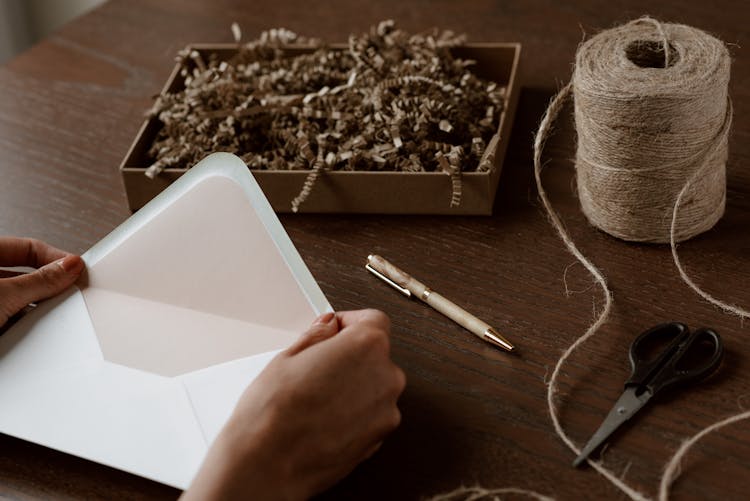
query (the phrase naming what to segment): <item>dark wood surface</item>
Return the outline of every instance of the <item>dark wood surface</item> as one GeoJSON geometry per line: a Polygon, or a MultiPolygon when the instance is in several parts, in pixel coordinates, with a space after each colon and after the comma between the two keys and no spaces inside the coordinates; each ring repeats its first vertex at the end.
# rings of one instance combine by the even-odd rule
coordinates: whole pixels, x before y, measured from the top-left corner
{"type": "MultiPolygon", "coordinates": [[[[145,111],[171,71],[176,51],[191,42],[230,42],[230,23],[237,20],[248,39],[264,29],[279,26],[338,42],[384,18],[395,18],[402,27],[414,31],[436,26],[467,33],[472,41],[522,41],[522,95],[493,217],[416,217],[284,215],[281,220],[335,309],[378,307],[393,319],[393,357],[406,371],[409,385],[402,398],[403,423],[378,454],[325,495],[323,499],[417,499],[465,485],[527,488],[562,499],[623,498],[622,494],[591,469],[571,469],[572,454],[554,432],[547,410],[545,381],[561,352],[583,333],[602,304],[602,293],[563,247],[542,213],[533,182],[530,145],[532,134],[550,96],[569,77],[576,46],[584,36],[644,14],[701,27],[728,42],[733,56],[731,91],[735,112],[728,167],[727,214],[711,232],[683,244],[679,250],[689,273],[712,294],[748,308],[750,270],[750,74],[748,4],[742,1],[711,2],[666,0],[662,2],[535,1],[279,1],[115,0],[73,22],[0,68],[0,233],[38,237],[70,251],[83,252],[129,216],[117,167],[135,136],[145,111]],[[366,254],[378,252],[497,326],[520,348],[513,356],[494,350],[418,302],[408,301],[363,271],[366,254]],[[563,281],[565,270],[571,294],[566,296],[563,281]]],[[[573,134],[569,111],[545,152],[549,162],[543,181],[576,242],[606,274],[616,297],[612,316],[599,333],[571,357],[560,378],[560,413],[563,426],[576,443],[585,442],[618,396],[629,369],[625,352],[634,335],[650,325],[672,319],[717,328],[728,350],[720,374],[692,391],[680,393],[644,411],[606,450],[606,465],[648,496],[655,495],[663,465],[683,440],[713,422],[750,406],[750,333],[746,324],[703,302],[680,281],[666,246],[632,245],[615,239],[588,226],[571,190],[573,134]]],[[[172,499],[180,492],[134,476],[0,434],[0,497],[23,499],[172,499]]],[[[704,439],[689,456],[673,491],[675,499],[743,499],[750,488],[750,423],[739,423],[704,439]]]]}

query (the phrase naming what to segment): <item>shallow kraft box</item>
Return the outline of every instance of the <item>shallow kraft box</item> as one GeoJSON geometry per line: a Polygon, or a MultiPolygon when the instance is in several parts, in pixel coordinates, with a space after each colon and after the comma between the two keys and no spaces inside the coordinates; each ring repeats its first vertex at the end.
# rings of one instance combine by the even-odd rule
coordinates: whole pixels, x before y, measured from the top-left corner
{"type": "MultiPolygon", "coordinates": [[[[487,172],[467,172],[462,174],[462,196],[460,206],[450,207],[452,184],[448,174],[437,172],[342,171],[326,171],[318,178],[309,197],[299,206],[299,212],[316,213],[442,214],[469,215],[487,215],[491,214],[517,103],[519,90],[518,73],[521,45],[517,43],[474,43],[452,49],[453,56],[477,61],[472,69],[478,76],[506,87],[506,106],[500,117],[496,140],[489,143],[489,154],[494,156],[493,168],[487,172]]],[[[153,180],[145,176],[145,170],[155,161],[147,153],[161,126],[161,122],[155,117],[145,121],[120,167],[130,209],[135,211],[144,205],[185,172],[185,169],[166,169],[153,180]]],[[[276,212],[291,212],[291,202],[300,191],[310,170],[281,171],[253,170],[254,176],[276,212]]],[[[229,59],[236,51],[236,44],[202,44],[190,46],[207,58],[210,53],[217,53],[220,59],[229,59]]],[[[161,93],[175,92],[183,87],[179,64],[173,71],[161,93]]],[[[291,56],[314,49],[302,46],[285,48],[286,54],[291,56]]],[[[335,44],[331,48],[345,49],[347,45],[335,44]]]]}

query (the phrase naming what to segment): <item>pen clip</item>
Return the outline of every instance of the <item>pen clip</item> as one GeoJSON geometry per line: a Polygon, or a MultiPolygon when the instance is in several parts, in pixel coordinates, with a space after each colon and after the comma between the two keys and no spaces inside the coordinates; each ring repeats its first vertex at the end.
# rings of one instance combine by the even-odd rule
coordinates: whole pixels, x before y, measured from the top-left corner
{"type": "Polygon", "coordinates": [[[381,273],[375,269],[369,264],[365,264],[365,268],[373,274],[393,287],[406,296],[411,298],[412,293],[407,289],[397,284],[381,273]]]}

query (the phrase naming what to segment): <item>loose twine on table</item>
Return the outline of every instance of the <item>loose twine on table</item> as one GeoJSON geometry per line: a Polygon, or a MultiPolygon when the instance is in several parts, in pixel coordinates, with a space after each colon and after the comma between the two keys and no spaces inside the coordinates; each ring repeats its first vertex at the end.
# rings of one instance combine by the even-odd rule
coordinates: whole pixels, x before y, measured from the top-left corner
{"type": "MultiPolygon", "coordinates": [[[[716,298],[699,287],[686,273],[678,257],[677,243],[709,230],[723,215],[726,197],[725,167],[732,109],[728,96],[730,58],[724,43],[700,30],[679,24],[662,23],[647,16],[598,34],[582,44],[577,53],[573,78],[552,100],[541,121],[534,143],[534,172],[539,195],[549,220],[569,251],[589,271],[604,293],[604,307],[585,333],[566,349],[556,363],[547,387],[547,404],[554,429],[566,445],[577,455],[581,450],[564,431],[560,422],[556,400],[560,370],[571,354],[593,336],[609,317],[614,298],[601,271],[578,249],[549,201],[541,180],[543,146],[567,99],[573,94],[578,142],[576,161],[577,184],[582,210],[591,224],[623,240],[669,244],[676,267],[683,281],[701,297],[728,313],[750,319],[749,311],[716,298]]],[[[693,445],[706,435],[738,421],[750,418],[750,412],[743,412],[717,422],[684,441],[665,466],[658,492],[659,501],[668,499],[670,486],[679,475],[681,461],[693,445]]],[[[535,499],[549,499],[534,491],[513,488],[487,489],[476,487],[461,487],[434,500],[499,499],[501,494],[522,493],[535,499]]],[[[648,500],[648,496],[630,486],[601,462],[588,460],[588,464],[633,500],[648,500]]]]}

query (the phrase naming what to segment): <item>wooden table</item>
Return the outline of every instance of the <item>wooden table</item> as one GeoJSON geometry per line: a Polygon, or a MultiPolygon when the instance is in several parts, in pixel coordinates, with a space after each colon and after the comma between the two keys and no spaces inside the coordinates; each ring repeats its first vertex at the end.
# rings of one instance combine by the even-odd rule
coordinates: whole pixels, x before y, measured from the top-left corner
{"type": "MultiPolygon", "coordinates": [[[[114,0],[68,25],[0,69],[0,233],[33,236],[81,253],[129,216],[117,167],[135,135],[145,111],[169,74],[176,51],[190,42],[230,42],[230,23],[237,21],[248,38],[274,26],[338,41],[387,17],[413,32],[437,25],[467,33],[472,41],[522,41],[522,93],[493,217],[416,217],[284,215],[280,218],[335,309],[378,307],[393,319],[393,358],[405,369],[409,382],[401,401],[403,423],[379,453],[323,497],[330,499],[417,499],[465,485],[527,488],[562,499],[624,497],[592,469],[573,470],[573,455],[554,432],[547,410],[545,381],[561,352],[583,333],[602,305],[602,294],[585,270],[566,252],[542,213],[532,178],[530,138],[551,95],[569,77],[573,55],[583,36],[645,14],[701,27],[728,42],[733,56],[731,92],[735,111],[728,169],[728,212],[714,230],[679,247],[689,274],[712,294],[748,308],[750,230],[750,74],[748,4],[740,1],[633,1],[627,7],[590,0],[509,2],[349,1],[114,0]],[[518,353],[510,356],[484,344],[422,304],[406,300],[362,270],[365,255],[381,253],[487,318],[519,345],[518,353]],[[565,296],[565,270],[571,295],[565,296]]],[[[543,183],[576,241],[607,276],[616,298],[610,321],[563,366],[559,395],[561,424],[576,443],[586,441],[618,395],[630,369],[624,354],[634,335],[652,324],[671,319],[715,327],[725,338],[727,355],[719,375],[696,389],[649,408],[607,450],[605,463],[630,485],[653,497],[663,465],[682,441],[717,420],[749,406],[750,333],[744,323],[701,300],[679,280],[667,247],[626,244],[588,226],[571,191],[573,134],[568,112],[545,154],[550,160],[543,183]]],[[[0,436],[0,496],[22,499],[171,499],[180,494],[176,490],[115,470],[5,436],[0,436]]],[[[750,425],[744,421],[705,438],[688,457],[672,493],[676,499],[741,499],[750,487],[750,425]]]]}

